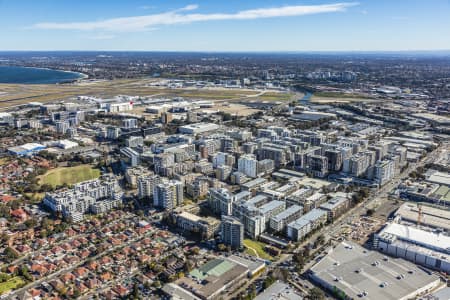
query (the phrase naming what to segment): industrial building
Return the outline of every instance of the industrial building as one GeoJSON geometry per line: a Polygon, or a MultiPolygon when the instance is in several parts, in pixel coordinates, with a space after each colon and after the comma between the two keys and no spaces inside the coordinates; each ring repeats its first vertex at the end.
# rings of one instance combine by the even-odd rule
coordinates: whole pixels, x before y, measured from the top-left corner
{"type": "Polygon", "coordinates": [[[313,281],[329,291],[335,297],[341,299],[366,299],[401,300],[412,299],[419,295],[424,294],[430,291],[440,285],[440,278],[436,275],[417,266],[405,260],[396,258],[391,258],[377,252],[367,250],[355,243],[344,241],[338,245],[333,249],[315,265],[308,272],[309,276],[313,281]]]}
{"type": "Polygon", "coordinates": [[[8,148],[8,152],[14,155],[19,156],[27,156],[32,155],[39,152],[40,151],[46,149],[46,146],[36,143],[28,143],[23,145],[14,147],[8,148]]]}
{"type": "Polygon", "coordinates": [[[374,237],[373,248],[395,257],[400,257],[426,267],[448,273],[450,273],[450,237],[444,234],[438,230],[434,231],[426,231],[412,226],[400,224],[393,222],[388,224],[374,237]]]}
{"type": "Polygon", "coordinates": [[[249,269],[243,265],[226,258],[218,258],[210,261],[191,271],[188,276],[179,279],[174,283],[203,300],[218,299],[222,296],[225,300],[228,289],[229,291],[241,284],[247,277],[249,269]]]}
{"type": "Polygon", "coordinates": [[[277,281],[270,286],[255,298],[253,299],[258,300],[301,300],[304,298],[297,292],[298,291],[286,283],[279,281],[277,281]]]}
{"type": "Polygon", "coordinates": [[[194,123],[196,124],[192,124],[181,126],[179,128],[180,133],[189,134],[197,134],[214,131],[219,129],[220,127],[219,125],[212,123],[194,123]]]}
{"type": "Polygon", "coordinates": [[[428,227],[435,229],[442,229],[450,233],[450,211],[429,206],[413,203],[407,202],[402,204],[395,213],[395,217],[396,221],[403,224],[404,223],[415,224],[428,227]]]}

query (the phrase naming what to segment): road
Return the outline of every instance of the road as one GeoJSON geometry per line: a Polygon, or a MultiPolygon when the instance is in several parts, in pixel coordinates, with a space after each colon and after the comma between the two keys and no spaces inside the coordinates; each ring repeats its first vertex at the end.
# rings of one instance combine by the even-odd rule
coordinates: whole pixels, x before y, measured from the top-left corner
{"type": "MultiPolygon", "coordinates": [[[[410,164],[404,171],[397,175],[389,182],[380,188],[376,192],[372,192],[367,199],[348,211],[335,222],[327,226],[316,232],[306,240],[301,243],[298,248],[294,250],[294,252],[298,251],[303,247],[316,240],[318,236],[323,234],[326,241],[330,240],[333,236],[337,236],[341,231],[343,225],[351,223],[353,219],[358,217],[366,213],[367,209],[381,206],[388,200],[388,196],[394,188],[396,188],[401,181],[408,177],[412,171],[429,163],[436,157],[436,155],[445,144],[428,153],[420,162],[410,164]]],[[[311,260],[307,262],[300,273],[302,274],[316,263],[316,253],[323,251],[324,247],[329,247],[324,245],[313,250],[310,253],[311,260]]],[[[292,254],[284,254],[278,261],[273,263],[272,267],[276,267],[284,262],[292,260],[292,254]]],[[[296,287],[303,292],[306,290],[296,282],[290,282],[296,287]]],[[[301,279],[299,280],[306,286],[311,285],[308,281],[301,279]]]]}
{"type": "Polygon", "coordinates": [[[411,163],[404,171],[397,175],[388,183],[377,190],[375,195],[371,194],[368,198],[340,217],[338,221],[324,228],[320,231],[314,234],[300,246],[303,246],[317,238],[320,234],[324,234],[327,241],[330,237],[334,236],[342,230],[342,226],[351,222],[354,218],[366,213],[367,208],[373,209],[384,204],[388,200],[388,196],[391,191],[398,186],[401,181],[408,177],[411,172],[431,162],[442,146],[429,153],[418,163],[411,163]]]}

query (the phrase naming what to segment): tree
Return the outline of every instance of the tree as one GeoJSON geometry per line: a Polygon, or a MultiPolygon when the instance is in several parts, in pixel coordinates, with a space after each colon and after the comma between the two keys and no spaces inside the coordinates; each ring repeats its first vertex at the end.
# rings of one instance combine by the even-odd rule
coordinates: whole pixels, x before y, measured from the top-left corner
{"type": "Polygon", "coordinates": [[[10,236],[5,232],[3,232],[0,236],[0,242],[3,244],[7,244],[10,238],[10,236]]]}
{"type": "Polygon", "coordinates": [[[222,243],[219,243],[221,244],[217,244],[219,245],[217,246],[219,251],[225,251],[226,250],[226,246],[222,243]]]}
{"type": "Polygon", "coordinates": [[[324,300],[325,298],[325,293],[320,289],[316,287],[315,287],[311,289],[307,297],[307,299],[312,300],[324,300]]]}
{"type": "Polygon", "coordinates": [[[315,242],[315,246],[317,247],[318,246],[324,244],[325,240],[325,238],[323,234],[320,234],[317,238],[315,242]]]}
{"type": "Polygon", "coordinates": [[[149,147],[155,143],[151,140],[145,140],[144,143],[145,146],[149,147]]]}
{"type": "Polygon", "coordinates": [[[374,209],[369,209],[366,211],[366,215],[368,216],[372,216],[374,213],[374,209]]]}
{"type": "Polygon", "coordinates": [[[73,297],[76,298],[77,298],[81,296],[81,293],[79,289],[75,288],[73,291],[73,297]]]}
{"type": "Polygon", "coordinates": [[[190,251],[192,253],[190,254],[198,255],[200,251],[200,248],[198,247],[192,247],[190,251]]]}
{"type": "Polygon", "coordinates": [[[30,281],[34,280],[33,279],[31,275],[30,276],[28,269],[24,266],[23,265],[20,269],[19,274],[27,280],[30,281]]]}
{"type": "Polygon", "coordinates": [[[263,288],[266,289],[272,285],[275,282],[275,278],[271,275],[270,275],[266,277],[263,283],[263,288]]]}
{"type": "Polygon", "coordinates": [[[191,260],[187,259],[184,265],[184,269],[186,273],[187,272],[189,273],[194,268],[194,264],[191,260]]]}
{"type": "Polygon", "coordinates": [[[24,223],[27,228],[33,228],[37,225],[37,221],[33,218],[29,218],[31,219],[26,220],[24,223]]]}
{"type": "Polygon", "coordinates": [[[4,251],[4,255],[5,255],[8,261],[11,261],[18,258],[18,255],[15,250],[10,247],[6,247],[4,251]]]}
{"type": "Polygon", "coordinates": [[[6,218],[10,217],[10,209],[5,205],[1,204],[0,207],[0,217],[6,217],[6,218]]]}
{"type": "Polygon", "coordinates": [[[137,283],[136,282],[133,286],[132,298],[135,299],[139,299],[139,288],[137,283]]]}

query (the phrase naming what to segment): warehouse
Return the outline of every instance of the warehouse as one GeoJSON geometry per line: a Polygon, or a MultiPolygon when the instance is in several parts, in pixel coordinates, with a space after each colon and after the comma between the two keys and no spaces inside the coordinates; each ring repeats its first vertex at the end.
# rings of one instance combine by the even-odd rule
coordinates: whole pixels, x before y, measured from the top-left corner
{"type": "Polygon", "coordinates": [[[402,259],[389,258],[375,251],[369,251],[354,243],[350,242],[344,241],[333,249],[321,260],[308,271],[309,276],[312,280],[332,293],[336,298],[365,299],[401,300],[412,299],[419,295],[427,293],[436,287],[440,285],[440,278],[432,273],[424,270],[409,262],[402,259]]]}
{"type": "Polygon", "coordinates": [[[8,152],[14,155],[19,156],[27,156],[32,155],[42,150],[46,149],[46,146],[36,143],[28,143],[23,145],[14,147],[8,148],[8,152]]]}
{"type": "Polygon", "coordinates": [[[395,212],[395,216],[398,221],[402,223],[416,224],[420,221],[420,226],[426,226],[432,228],[439,229],[443,229],[450,233],[450,211],[442,209],[435,208],[430,206],[423,205],[419,206],[418,204],[406,202],[400,206],[398,210],[395,212]],[[420,209],[420,219],[419,216],[419,207],[420,209]]]}
{"type": "Polygon", "coordinates": [[[212,123],[195,123],[197,124],[192,124],[181,126],[179,128],[180,133],[189,134],[197,134],[214,131],[220,129],[219,125],[212,123]]]}
{"type": "Polygon", "coordinates": [[[400,257],[426,267],[445,272],[450,274],[450,256],[449,252],[450,246],[450,237],[438,231],[427,231],[414,227],[393,222],[388,224],[375,236],[373,244],[374,248],[380,251],[396,257],[400,257]]]}

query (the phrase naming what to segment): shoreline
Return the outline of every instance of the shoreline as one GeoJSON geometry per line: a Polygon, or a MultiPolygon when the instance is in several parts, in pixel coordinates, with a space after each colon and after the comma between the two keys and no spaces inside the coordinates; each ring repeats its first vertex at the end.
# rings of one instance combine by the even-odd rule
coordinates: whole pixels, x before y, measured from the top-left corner
{"type": "Polygon", "coordinates": [[[0,84],[61,84],[78,82],[89,78],[89,75],[84,73],[72,71],[56,69],[45,67],[32,67],[28,66],[12,65],[0,65],[0,69],[2,67],[11,67],[33,69],[40,70],[44,70],[60,72],[76,74],[78,76],[77,78],[69,79],[63,79],[58,82],[50,83],[17,83],[7,82],[9,83],[4,82],[0,82],[0,84]]]}

